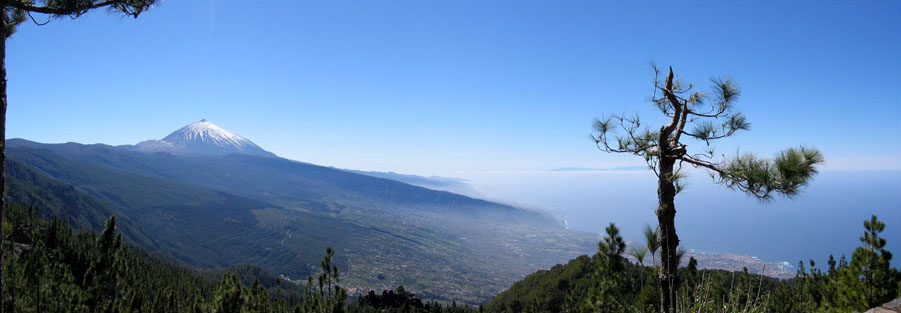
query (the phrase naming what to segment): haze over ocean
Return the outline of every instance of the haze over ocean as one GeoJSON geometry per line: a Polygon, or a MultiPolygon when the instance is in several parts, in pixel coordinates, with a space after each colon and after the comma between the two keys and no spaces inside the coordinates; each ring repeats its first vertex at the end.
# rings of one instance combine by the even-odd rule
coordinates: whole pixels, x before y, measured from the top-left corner
{"type": "MultiPolygon", "coordinates": [[[[788,262],[795,267],[798,261],[812,259],[823,266],[831,252],[838,259],[843,253],[849,257],[860,243],[859,238],[863,232],[863,221],[876,213],[887,225],[884,234],[890,251],[901,251],[901,211],[898,206],[901,201],[901,170],[825,170],[811,183],[803,194],[792,199],[778,198],[770,202],[763,202],[713,183],[705,172],[693,172],[688,180],[688,186],[676,199],[677,216],[676,221],[682,247],[703,252],[752,255],[770,262],[788,262]]],[[[609,222],[615,222],[628,240],[642,240],[641,232],[645,223],[656,226],[656,218],[653,213],[656,206],[656,178],[649,170],[626,171],[538,171],[509,173],[493,172],[472,173],[468,178],[473,180],[475,189],[488,198],[551,210],[564,217],[572,229],[600,233],[609,222]]]]}

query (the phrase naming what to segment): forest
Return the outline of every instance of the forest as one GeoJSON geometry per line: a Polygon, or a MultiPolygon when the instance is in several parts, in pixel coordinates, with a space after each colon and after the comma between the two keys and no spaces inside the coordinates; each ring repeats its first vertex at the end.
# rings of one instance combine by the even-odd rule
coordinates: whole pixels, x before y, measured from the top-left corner
{"type": "Polygon", "coordinates": [[[221,271],[203,271],[190,268],[125,242],[118,231],[115,216],[110,218],[101,232],[74,230],[66,220],[40,218],[37,208],[13,204],[7,206],[3,227],[4,244],[3,273],[4,289],[2,303],[4,312],[475,312],[478,308],[450,303],[427,302],[400,287],[377,294],[373,292],[351,299],[340,284],[340,269],[331,261],[335,251],[328,247],[321,263],[322,272],[315,278],[311,276],[304,282],[290,282],[250,265],[237,266],[221,271]]]}
{"type": "MultiPolygon", "coordinates": [[[[4,289],[2,305],[5,312],[660,312],[660,287],[656,277],[660,266],[644,264],[646,254],[629,251],[638,262],[630,262],[618,226],[610,223],[595,255],[578,257],[565,264],[537,272],[516,283],[484,305],[473,306],[424,301],[421,296],[400,286],[395,289],[351,295],[341,285],[341,270],[332,261],[335,251],[329,247],[323,256],[320,274],[301,283],[282,279],[253,266],[236,266],[222,271],[196,270],[154,254],[124,241],[117,229],[115,216],[109,218],[102,232],[75,230],[65,220],[41,218],[37,208],[11,204],[7,208],[3,226],[4,244],[3,274],[4,289]]],[[[794,279],[780,280],[750,273],[698,269],[696,261],[690,257],[687,267],[679,269],[678,312],[839,312],[862,311],[901,296],[901,272],[891,264],[892,253],[884,249],[887,240],[880,235],[887,225],[874,216],[865,221],[861,244],[850,256],[830,257],[824,270],[813,260],[799,263],[794,279]]],[[[654,240],[646,242],[653,261],[654,240]]]]}

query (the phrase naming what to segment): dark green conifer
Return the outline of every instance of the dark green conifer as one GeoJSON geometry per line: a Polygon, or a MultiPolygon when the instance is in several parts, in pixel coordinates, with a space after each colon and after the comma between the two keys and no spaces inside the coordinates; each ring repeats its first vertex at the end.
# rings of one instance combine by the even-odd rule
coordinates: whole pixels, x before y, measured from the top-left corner
{"type": "Polygon", "coordinates": [[[625,243],[620,234],[619,229],[611,222],[605,229],[606,235],[598,245],[598,252],[596,256],[595,271],[595,284],[590,291],[587,300],[582,309],[583,312],[625,312],[630,304],[624,296],[625,292],[624,288],[628,286],[624,272],[626,261],[622,256],[625,250],[625,243]]]}
{"type": "Polygon", "coordinates": [[[216,288],[213,300],[213,311],[217,313],[240,313],[245,304],[245,293],[238,277],[234,274],[230,272],[226,272],[223,276],[216,288]]]}
{"type": "Polygon", "coordinates": [[[873,307],[882,304],[891,300],[896,296],[892,290],[897,283],[897,270],[892,270],[890,262],[892,258],[892,253],[884,249],[887,243],[886,239],[880,236],[886,226],[884,222],[878,220],[877,215],[872,215],[870,219],[864,222],[865,233],[859,238],[863,245],[857,248],[852,258],[851,266],[857,268],[862,272],[864,291],[864,296],[868,307],[873,307]]]}

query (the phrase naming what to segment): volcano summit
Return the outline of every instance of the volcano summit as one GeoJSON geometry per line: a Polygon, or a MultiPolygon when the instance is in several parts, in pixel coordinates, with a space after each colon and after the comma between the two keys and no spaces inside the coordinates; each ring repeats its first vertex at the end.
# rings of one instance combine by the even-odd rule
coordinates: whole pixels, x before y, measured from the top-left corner
{"type": "Polygon", "coordinates": [[[161,140],[149,140],[141,142],[134,146],[135,150],[147,152],[165,152],[182,155],[225,155],[234,153],[261,156],[275,156],[274,154],[263,149],[248,139],[228,131],[206,120],[202,120],[187,125],[173,132],[161,140]]]}

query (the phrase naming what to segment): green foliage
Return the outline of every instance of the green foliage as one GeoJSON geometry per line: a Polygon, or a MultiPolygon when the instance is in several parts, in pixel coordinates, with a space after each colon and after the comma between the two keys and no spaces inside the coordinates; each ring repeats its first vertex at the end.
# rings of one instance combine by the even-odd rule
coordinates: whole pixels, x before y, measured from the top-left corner
{"type": "Polygon", "coordinates": [[[824,161],[823,156],[818,150],[802,146],[798,148],[790,148],[781,152],[772,160],[762,159],[750,154],[745,154],[730,161],[720,173],[720,179],[727,187],[741,190],[762,199],[770,199],[774,191],[787,196],[797,195],[801,187],[806,185],[817,172],[816,166],[824,161]]]}
{"type": "Polygon", "coordinates": [[[67,222],[59,219],[49,220],[39,219],[37,210],[17,205],[7,205],[6,220],[12,226],[12,233],[4,243],[3,273],[6,283],[2,300],[3,309],[8,312],[87,312],[104,311],[145,312],[160,308],[170,308],[174,311],[186,311],[190,302],[179,302],[172,294],[208,294],[211,284],[194,271],[150,256],[144,252],[122,242],[122,238],[116,231],[116,218],[110,218],[101,234],[85,232],[74,232],[67,222]]]}
{"type": "Polygon", "coordinates": [[[870,307],[882,304],[894,298],[894,294],[892,286],[895,286],[901,278],[897,269],[893,269],[890,262],[892,258],[891,252],[885,250],[886,239],[879,235],[885,230],[885,223],[878,220],[877,216],[873,215],[870,220],[864,221],[865,233],[860,238],[863,245],[856,249],[852,257],[851,267],[859,267],[863,275],[863,279],[864,291],[866,302],[870,307]]]}
{"type": "Polygon", "coordinates": [[[348,307],[348,312],[359,313],[377,312],[382,313],[402,313],[413,312],[430,313],[453,312],[466,313],[483,312],[482,307],[461,306],[453,302],[449,305],[445,305],[435,302],[425,302],[417,295],[407,291],[402,285],[393,290],[384,290],[380,295],[371,290],[367,295],[358,298],[356,305],[352,305],[348,307]]]}
{"type": "Polygon", "coordinates": [[[776,281],[760,275],[750,275],[746,268],[741,272],[726,273],[722,272],[703,272],[704,275],[697,284],[690,284],[681,290],[678,312],[716,313],[737,313],[768,312],[769,300],[769,292],[773,287],[776,281]],[[726,280],[726,274],[728,274],[728,288],[723,284],[726,280]]]}
{"type": "Polygon", "coordinates": [[[485,307],[490,312],[522,312],[526,306],[537,306],[537,312],[577,312],[592,285],[597,259],[586,256],[581,256],[571,260],[566,265],[557,265],[548,270],[540,270],[513,284],[510,288],[494,297],[485,307]]]}
{"type": "Polygon", "coordinates": [[[214,312],[241,312],[245,305],[245,300],[243,296],[243,287],[237,277],[237,276],[231,273],[225,273],[216,288],[215,294],[212,302],[214,312]]]}
{"type": "MultiPolygon", "coordinates": [[[[697,269],[697,260],[689,258],[687,266],[679,271],[683,288],[678,289],[677,312],[725,313],[730,312],[776,312],[780,313],[811,312],[862,312],[901,296],[901,274],[897,268],[890,267],[891,253],[885,249],[886,240],[881,235],[885,228],[885,223],[874,216],[864,223],[865,232],[861,238],[862,245],[856,249],[850,261],[843,256],[837,260],[830,255],[825,271],[817,268],[813,260],[799,263],[796,277],[788,280],[779,280],[748,272],[746,268],[739,272],[697,269]]],[[[599,244],[599,252],[593,257],[582,256],[546,271],[540,271],[528,276],[491,300],[486,307],[488,312],[660,312],[660,286],[657,282],[658,268],[614,262],[617,252],[621,253],[617,229],[611,225],[607,230],[607,235],[599,244]],[[580,306],[572,306],[573,299],[585,299],[580,306]]]]}
{"type": "Polygon", "coordinates": [[[605,229],[606,235],[598,246],[598,254],[596,255],[594,284],[590,290],[588,296],[582,306],[582,312],[625,312],[631,302],[631,297],[627,297],[627,290],[630,284],[624,272],[627,262],[622,255],[625,250],[625,243],[619,233],[619,229],[611,222],[605,229]]]}
{"type": "Polygon", "coordinates": [[[874,216],[864,222],[865,234],[860,237],[862,245],[855,250],[849,262],[844,255],[837,262],[833,256],[829,258],[827,272],[814,268],[815,263],[811,260],[809,270],[801,263],[795,279],[786,283],[774,295],[775,306],[772,312],[837,312],[864,311],[887,302],[901,295],[901,291],[896,287],[901,277],[898,269],[890,266],[891,253],[884,249],[886,241],[880,235],[886,225],[874,216]]]}
{"type": "MultiPolygon", "coordinates": [[[[20,205],[7,205],[5,221],[12,229],[4,242],[3,274],[6,284],[2,297],[2,305],[5,312],[224,312],[246,313],[279,312],[323,313],[356,312],[476,312],[474,307],[429,303],[419,306],[385,310],[380,304],[347,302],[347,292],[340,285],[338,265],[330,263],[336,251],[329,248],[323,258],[323,269],[329,268],[328,274],[322,273],[323,283],[333,288],[313,292],[312,279],[306,287],[293,284],[283,284],[281,280],[255,267],[240,266],[221,273],[194,270],[139,249],[122,241],[122,237],[116,230],[118,218],[110,217],[101,233],[75,232],[66,221],[41,219],[38,210],[20,205]]],[[[415,303],[422,303],[421,298],[405,291],[400,286],[397,293],[415,303]]]]}
{"type": "Polygon", "coordinates": [[[619,233],[619,230],[614,223],[610,223],[605,229],[606,235],[603,240],[598,245],[598,255],[601,259],[601,267],[598,269],[603,273],[613,273],[621,271],[624,267],[625,260],[622,256],[625,250],[626,245],[619,233]]]}

